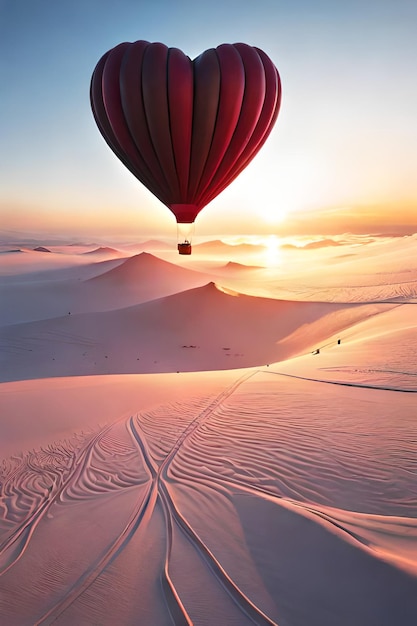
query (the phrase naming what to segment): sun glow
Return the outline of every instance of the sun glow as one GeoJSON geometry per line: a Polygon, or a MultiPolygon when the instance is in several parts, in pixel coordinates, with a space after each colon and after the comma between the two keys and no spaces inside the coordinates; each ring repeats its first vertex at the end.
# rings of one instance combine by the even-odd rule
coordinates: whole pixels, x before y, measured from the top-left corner
{"type": "Polygon", "coordinates": [[[279,238],[275,235],[271,235],[264,238],[263,244],[265,247],[265,252],[263,256],[265,262],[268,267],[281,265],[282,259],[282,255],[280,246],[280,242],[279,238]]]}
{"type": "Polygon", "coordinates": [[[281,224],[285,220],[287,216],[287,211],[282,208],[283,207],[277,206],[273,206],[269,205],[259,209],[259,214],[263,221],[268,224],[275,225],[281,224]]]}

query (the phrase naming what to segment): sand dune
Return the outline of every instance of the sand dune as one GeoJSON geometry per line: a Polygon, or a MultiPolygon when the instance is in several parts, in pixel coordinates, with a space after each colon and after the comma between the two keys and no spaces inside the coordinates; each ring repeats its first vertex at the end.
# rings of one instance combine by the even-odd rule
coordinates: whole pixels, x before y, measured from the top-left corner
{"type": "MultiPolygon", "coordinates": [[[[310,351],[319,342],[369,316],[383,313],[391,305],[350,305],[292,302],[258,298],[227,291],[210,281],[207,285],[124,309],[96,313],[68,314],[62,317],[23,324],[10,325],[0,330],[0,343],[2,355],[0,363],[0,376],[3,381],[24,378],[100,374],[210,370],[266,364],[310,351]],[[295,330],[302,327],[306,333],[294,337],[295,330]]],[[[97,279],[113,280],[114,275],[130,280],[131,266],[127,262],[97,279]]]]}
{"type": "Polygon", "coordinates": [[[90,251],[84,252],[82,253],[87,255],[102,256],[110,256],[112,257],[117,256],[122,256],[123,254],[118,250],[114,248],[107,246],[101,246],[90,251]]]}
{"type": "MultiPolygon", "coordinates": [[[[286,378],[269,371],[250,370],[243,374],[224,372],[223,388],[210,396],[201,392],[213,391],[206,373],[186,375],[190,390],[201,389],[198,396],[142,409],[140,377],[131,377],[139,395],[128,399],[139,411],[131,417],[115,418],[103,427],[71,437],[6,461],[3,472],[4,494],[8,494],[3,515],[2,580],[1,613],[10,625],[36,620],[47,623],[133,623],[139,618],[154,624],[202,623],[351,625],[391,625],[393,615],[401,615],[401,624],[411,626],[416,620],[417,527],[415,521],[415,420],[406,417],[413,405],[411,396],[385,391],[373,391],[373,403],[384,412],[384,419],[369,420],[369,391],[350,387],[322,389],[323,383],[286,378]],[[34,569],[44,564],[41,587],[33,586],[34,569]],[[19,588],[18,604],[12,600],[15,587],[19,588]]],[[[61,402],[66,407],[77,407],[77,378],[72,383],[60,382],[61,402]]],[[[5,385],[14,391],[25,382],[5,385]]]]}
{"type": "MultiPolygon", "coordinates": [[[[321,240],[310,242],[300,246],[304,250],[318,249],[320,248],[340,246],[344,243],[333,239],[321,239],[321,240]]],[[[298,249],[300,248],[293,244],[282,244],[284,249],[298,249]]]]}
{"type": "Polygon", "coordinates": [[[256,278],[250,285],[250,292],[255,295],[265,295],[290,299],[332,302],[417,302],[417,235],[393,240],[380,240],[365,244],[343,245],[343,253],[339,253],[339,247],[326,247],[299,253],[283,251],[277,267],[265,269],[257,273],[256,278]]]}
{"type": "Polygon", "coordinates": [[[43,246],[39,246],[35,248],[34,247],[34,251],[39,252],[44,252],[51,253],[51,250],[48,248],[43,246]]]}
{"type": "Polygon", "coordinates": [[[244,268],[244,258],[235,256],[225,268],[221,250],[200,273],[145,254],[93,263],[82,253],[10,253],[1,256],[0,375],[0,418],[0,622],[8,626],[40,624],[110,626],[192,624],[202,626],[262,624],[296,626],[414,626],[417,622],[417,521],[416,489],[417,394],[416,305],[413,301],[417,270],[416,237],[345,244],[341,256],[336,245],[284,253],[281,265],[262,269],[244,268]]]}
{"type": "Polygon", "coordinates": [[[218,269],[226,271],[224,272],[237,273],[242,273],[243,275],[250,270],[257,270],[262,268],[262,266],[255,266],[242,264],[237,262],[229,261],[227,264],[218,269]]]}
{"type": "Polygon", "coordinates": [[[0,311],[0,324],[7,325],[26,322],[70,314],[105,311],[131,305],[178,292],[207,282],[211,276],[174,265],[146,253],[142,253],[126,259],[114,258],[98,262],[78,264],[76,260],[79,256],[72,257],[69,265],[65,267],[52,265],[50,269],[21,275],[18,281],[12,276],[0,280],[0,296],[4,304],[0,311]]]}
{"type": "Polygon", "coordinates": [[[145,283],[147,287],[154,285],[161,289],[161,285],[166,286],[174,283],[174,288],[177,291],[181,290],[181,285],[188,284],[194,279],[199,278],[198,274],[192,270],[183,268],[158,258],[146,252],[141,253],[129,258],[117,267],[107,272],[101,274],[93,279],[95,283],[115,284],[119,286],[123,285],[132,288],[138,285],[145,283]]]}
{"type": "MultiPolygon", "coordinates": [[[[417,391],[417,355],[415,338],[417,330],[417,319],[415,311],[415,304],[403,304],[395,307],[376,317],[366,319],[327,339],[323,345],[319,344],[320,353],[316,359],[307,359],[303,357],[280,364],[280,371],[316,379],[323,379],[334,382],[405,391],[417,391]],[[339,338],[341,344],[336,343],[339,338]]],[[[294,333],[294,337],[288,337],[284,342],[300,341],[301,329],[294,333]]],[[[417,415],[417,405],[414,413],[417,415]]]]}
{"type": "Polygon", "coordinates": [[[220,240],[211,240],[201,243],[193,244],[193,251],[197,253],[210,253],[220,255],[228,255],[232,254],[237,255],[243,254],[250,255],[265,251],[262,245],[251,244],[247,243],[233,244],[226,243],[220,240]]]}
{"type": "MultiPolygon", "coordinates": [[[[35,280],[42,275],[60,271],[64,273],[68,269],[84,265],[91,263],[91,259],[80,254],[74,253],[69,246],[63,247],[56,247],[48,253],[44,252],[37,252],[32,249],[21,247],[23,248],[1,255],[2,262],[0,264],[0,278],[1,282],[8,279],[18,282],[26,280],[35,280]]],[[[83,246],[82,250],[86,250],[83,246]]]]}

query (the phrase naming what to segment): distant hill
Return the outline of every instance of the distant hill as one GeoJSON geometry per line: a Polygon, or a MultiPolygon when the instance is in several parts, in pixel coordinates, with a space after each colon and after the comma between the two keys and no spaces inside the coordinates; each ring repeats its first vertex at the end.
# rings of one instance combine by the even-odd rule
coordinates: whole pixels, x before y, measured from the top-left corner
{"type": "Polygon", "coordinates": [[[244,272],[248,270],[252,270],[263,269],[263,267],[261,266],[253,266],[247,265],[232,261],[227,262],[222,268],[219,269],[224,269],[233,272],[244,272]]]}
{"type": "Polygon", "coordinates": [[[213,240],[197,244],[193,244],[193,250],[198,251],[208,251],[216,253],[229,252],[233,251],[239,253],[253,253],[265,250],[264,249],[264,246],[257,245],[244,243],[235,245],[228,244],[220,240],[213,240]]]}
{"type": "Polygon", "coordinates": [[[38,252],[42,252],[51,253],[51,249],[50,251],[48,248],[41,246],[39,246],[33,249],[33,250],[38,252]]]}
{"type": "Polygon", "coordinates": [[[326,247],[335,247],[340,246],[345,244],[338,241],[331,239],[322,239],[324,240],[315,241],[299,246],[292,244],[284,244],[280,246],[283,249],[292,249],[299,250],[318,249],[326,247]]]}
{"type": "Polygon", "coordinates": [[[88,255],[105,255],[103,254],[112,255],[119,255],[120,253],[121,252],[111,247],[99,247],[95,249],[81,254],[88,255]]]}
{"type": "Polygon", "coordinates": [[[176,243],[174,241],[170,244],[163,242],[159,240],[150,240],[138,243],[134,243],[126,245],[122,245],[123,249],[137,251],[135,252],[154,250],[154,251],[159,250],[168,250],[176,247],[176,243]]]}

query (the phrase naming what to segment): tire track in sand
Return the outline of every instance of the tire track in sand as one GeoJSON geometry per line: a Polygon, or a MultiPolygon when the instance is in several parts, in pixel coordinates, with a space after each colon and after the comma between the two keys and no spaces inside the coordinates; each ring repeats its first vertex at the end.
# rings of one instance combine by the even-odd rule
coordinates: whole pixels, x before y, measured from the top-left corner
{"type": "MultiPolygon", "coordinates": [[[[143,462],[143,466],[149,477],[149,481],[144,495],[140,495],[130,516],[124,528],[102,556],[74,582],[64,597],[56,603],[34,623],[34,626],[39,626],[42,624],[51,624],[57,620],[62,614],[97,578],[103,571],[117,556],[129,542],[139,525],[145,520],[149,520],[156,502],[157,494],[154,488],[155,478],[142,458],[143,462]]],[[[88,450],[89,456],[85,458],[83,465],[84,470],[89,466],[88,461],[93,451],[93,445],[88,450]]],[[[126,420],[125,416],[104,430],[107,434],[115,426],[126,420]]],[[[95,446],[101,439],[98,435],[94,441],[95,446]]],[[[74,478],[79,479],[82,472],[80,470],[74,478]]]]}
{"type": "MultiPolygon", "coordinates": [[[[183,444],[201,424],[207,420],[216,408],[243,383],[258,371],[254,369],[240,377],[231,385],[222,392],[201,412],[192,420],[176,440],[170,451],[159,466],[153,460],[144,434],[134,417],[130,417],[125,423],[128,433],[136,445],[149,480],[145,493],[138,500],[133,511],[124,528],[103,555],[74,582],[63,597],[34,622],[34,626],[39,626],[54,623],[76,599],[82,595],[127,545],[140,525],[149,521],[156,505],[160,502],[164,515],[166,530],[166,551],[163,570],[161,574],[161,584],[171,618],[176,626],[192,626],[193,622],[184,606],[170,574],[170,564],[174,535],[174,526],[179,528],[236,606],[255,624],[277,626],[274,622],[245,595],[224,569],[211,551],[179,511],[171,495],[167,484],[170,465],[183,444]]],[[[87,470],[95,448],[104,436],[118,423],[127,419],[122,418],[96,435],[82,451],[70,476],[52,500],[62,499],[65,490],[81,478],[87,470]]],[[[37,517],[37,524],[49,506],[37,517]]],[[[31,535],[35,531],[36,524],[31,531],[31,535]]]]}
{"type": "Polygon", "coordinates": [[[140,448],[146,463],[155,476],[155,485],[163,508],[167,533],[167,543],[164,570],[160,576],[168,607],[176,625],[192,626],[192,621],[180,599],[169,572],[170,559],[172,550],[173,536],[173,523],[175,522],[229,596],[242,612],[254,623],[260,625],[278,626],[250,600],[234,582],[207,546],[179,511],[169,491],[167,484],[169,467],[183,444],[210,416],[221,403],[233,394],[240,385],[257,373],[257,369],[243,375],[214,399],[188,426],[180,436],[160,466],[156,468],[145,443],[144,435],[131,417],[130,422],[130,428],[140,448]]]}

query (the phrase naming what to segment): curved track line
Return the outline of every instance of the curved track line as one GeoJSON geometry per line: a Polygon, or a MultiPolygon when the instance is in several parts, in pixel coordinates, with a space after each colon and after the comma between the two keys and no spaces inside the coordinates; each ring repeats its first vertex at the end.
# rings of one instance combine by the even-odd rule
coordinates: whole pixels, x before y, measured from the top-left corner
{"type": "Polygon", "coordinates": [[[91,457],[91,452],[97,442],[110,430],[113,425],[109,425],[88,441],[78,454],[73,466],[70,470],[68,475],[56,493],[51,497],[46,499],[43,503],[40,508],[32,512],[12,534],[0,549],[0,557],[6,554],[19,539],[24,537],[23,543],[19,548],[17,554],[4,568],[0,570],[0,576],[8,571],[21,557],[24,553],[33,534],[41,520],[45,515],[53,503],[61,499],[62,494],[68,486],[73,480],[75,475],[80,475],[87,465],[87,459],[91,457]]]}
{"type": "Polygon", "coordinates": [[[250,600],[227,573],[223,567],[197,533],[193,530],[191,526],[181,514],[175,505],[166,485],[161,480],[161,495],[165,502],[166,507],[183,533],[206,563],[212,572],[230,597],[243,613],[245,613],[255,624],[260,625],[277,626],[275,622],[272,620],[250,600]]]}
{"type": "Polygon", "coordinates": [[[327,384],[369,389],[407,393],[417,393],[417,389],[404,389],[392,387],[387,387],[368,384],[352,383],[354,382],[336,381],[326,380],[292,374],[285,373],[277,371],[265,370],[259,370],[268,374],[277,375],[296,379],[327,384]]]}
{"type": "MultiPolygon", "coordinates": [[[[33,626],[39,626],[44,623],[52,623],[93,583],[106,567],[113,561],[129,542],[140,524],[145,519],[149,520],[155,505],[157,498],[157,493],[155,487],[155,478],[149,470],[147,464],[144,463],[145,470],[148,470],[150,482],[145,493],[144,497],[139,498],[131,515],[124,528],[102,557],[98,559],[90,569],[78,578],[62,600],[58,602],[45,613],[33,626]]],[[[113,426],[126,418],[122,418],[109,427],[106,432],[113,426]]]]}
{"type": "MultiPolygon", "coordinates": [[[[167,607],[176,626],[192,626],[192,621],[185,608],[170,576],[169,570],[173,541],[173,525],[174,521],[199,554],[229,596],[244,614],[256,624],[276,626],[239,588],[233,581],[198,535],[178,510],[164,481],[169,480],[168,473],[171,464],[181,446],[191,435],[213,412],[218,405],[228,397],[245,381],[260,371],[256,369],[246,373],[221,393],[200,413],[192,420],[178,438],[159,467],[153,461],[146,442],[146,438],[132,416],[125,423],[131,437],[136,444],[142,459],[144,468],[149,476],[149,483],[144,496],[139,499],[124,529],[116,538],[104,555],[95,562],[92,567],[79,577],[63,598],[46,611],[33,625],[52,624],[73,602],[85,592],[111,562],[116,558],[129,542],[139,526],[145,519],[149,520],[159,498],[163,509],[166,528],[166,553],[163,572],[161,574],[161,586],[167,602],[167,607]]],[[[70,474],[61,486],[58,492],[35,513],[33,520],[27,520],[10,542],[10,547],[29,527],[30,533],[18,555],[7,568],[11,567],[22,555],[37,525],[53,502],[61,500],[65,490],[87,470],[96,445],[111,429],[117,423],[127,418],[121,418],[101,431],[86,444],[79,454],[70,474]]]]}
{"type": "MultiPolygon", "coordinates": [[[[157,471],[158,494],[163,505],[167,529],[167,547],[164,571],[162,582],[163,589],[176,599],[178,609],[183,609],[179,617],[182,621],[178,621],[170,607],[170,612],[176,624],[193,624],[185,611],[169,574],[169,564],[172,548],[173,534],[172,525],[173,519],[180,529],[193,546],[239,609],[256,624],[260,625],[277,626],[275,622],[259,609],[238,587],[224,569],[214,555],[178,510],[164,481],[169,480],[168,473],[171,464],[182,445],[201,424],[208,419],[218,405],[230,396],[245,381],[256,374],[260,370],[255,370],[243,375],[214,399],[188,426],[177,440],[169,453],[161,464],[157,471]]],[[[131,418],[130,427],[143,453],[148,466],[153,464],[136,426],[131,418]]],[[[168,600],[168,607],[173,606],[168,600]]]]}
{"type": "Polygon", "coordinates": [[[150,517],[149,509],[152,512],[156,502],[156,495],[152,486],[149,486],[144,498],[138,503],[131,517],[122,532],[118,536],[107,552],[95,563],[93,567],[78,579],[67,593],[63,600],[57,603],[42,616],[38,621],[34,622],[34,626],[39,626],[45,623],[51,624],[92,584],[103,571],[107,565],[111,563],[124,548],[131,538],[144,518],[150,517]]]}
{"type": "Polygon", "coordinates": [[[164,568],[161,574],[161,585],[166,601],[167,607],[176,626],[192,626],[192,622],[181,600],[173,582],[169,574],[169,562],[171,554],[173,540],[172,517],[169,510],[161,496],[159,488],[160,480],[160,468],[157,467],[151,457],[146,441],[145,435],[138,425],[134,423],[133,416],[129,421],[129,430],[132,437],[140,450],[145,464],[152,477],[155,496],[160,498],[162,505],[166,529],[166,552],[164,562],[164,568]]]}

